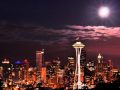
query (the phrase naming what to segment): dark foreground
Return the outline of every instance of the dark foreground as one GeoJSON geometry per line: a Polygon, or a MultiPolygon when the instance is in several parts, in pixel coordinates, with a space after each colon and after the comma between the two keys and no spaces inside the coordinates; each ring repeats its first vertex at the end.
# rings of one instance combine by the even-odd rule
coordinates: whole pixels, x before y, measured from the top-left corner
{"type": "MultiPolygon", "coordinates": [[[[120,81],[115,81],[116,82],[110,83],[108,84],[108,83],[100,83],[96,85],[96,87],[94,89],[89,89],[89,90],[109,90],[112,89],[113,90],[114,89],[114,90],[120,89],[120,81]]],[[[37,88],[31,88],[31,87],[27,87],[23,89],[22,90],[67,90],[63,88],[59,88],[59,89],[52,89],[52,88],[47,88],[47,87],[37,87],[37,88]]],[[[0,87],[0,90],[9,90],[9,89],[5,89],[5,88],[0,87]]],[[[17,90],[21,90],[19,87],[17,90]]],[[[14,90],[14,89],[10,89],[10,90],[14,90]]],[[[69,90],[72,90],[72,89],[69,89],[69,90]]],[[[77,88],[76,90],[78,90],[77,88]]],[[[16,90],[16,89],[15,90],[16,90]]]]}

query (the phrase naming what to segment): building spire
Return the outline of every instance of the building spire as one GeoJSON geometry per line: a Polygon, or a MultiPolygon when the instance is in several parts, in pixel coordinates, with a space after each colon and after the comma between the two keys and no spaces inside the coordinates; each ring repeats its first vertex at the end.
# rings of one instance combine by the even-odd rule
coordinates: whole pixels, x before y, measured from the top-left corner
{"type": "Polygon", "coordinates": [[[98,59],[101,59],[102,57],[101,53],[98,54],[98,59]]]}

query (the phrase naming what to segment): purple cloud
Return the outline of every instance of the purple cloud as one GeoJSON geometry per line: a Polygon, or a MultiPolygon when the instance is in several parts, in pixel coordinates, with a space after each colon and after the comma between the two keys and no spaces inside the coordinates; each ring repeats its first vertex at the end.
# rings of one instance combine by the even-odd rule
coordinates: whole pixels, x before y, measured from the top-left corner
{"type": "Polygon", "coordinates": [[[49,45],[58,43],[59,44],[68,44],[72,41],[76,41],[74,40],[78,37],[80,37],[80,39],[85,40],[108,40],[114,37],[115,38],[120,38],[120,27],[113,27],[97,26],[86,26],[72,25],[68,25],[62,29],[46,28],[47,27],[35,26],[17,26],[13,25],[15,26],[9,26],[11,27],[5,26],[0,26],[0,41],[23,41],[38,42],[42,44],[46,44],[49,45]]]}
{"type": "Polygon", "coordinates": [[[103,37],[107,39],[111,38],[112,37],[120,38],[120,27],[113,27],[99,26],[82,26],[72,25],[70,26],[66,26],[71,29],[76,29],[76,33],[79,33],[80,37],[83,37],[83,39],[89,39],[96,40],[104,38],[103,37]]]}

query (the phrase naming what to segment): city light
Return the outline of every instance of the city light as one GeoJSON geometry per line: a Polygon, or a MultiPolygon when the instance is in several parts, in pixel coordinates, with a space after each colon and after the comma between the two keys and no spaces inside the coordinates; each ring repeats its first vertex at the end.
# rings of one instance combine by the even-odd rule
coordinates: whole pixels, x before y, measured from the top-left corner
{"type": "MultiPolygon", "coordinates": [[[[120,74],[119,69],[113,67],[113,64],[111,60],[108,60],[106,63],[104,60],[103,55],[99,53],[97,57],[96,55],[96,63],[93,61],[89,61],[87,62],[85,61],[86,57],[86,53],[84,49],[82,49],[86,46],[82,43],[77,41],[77,42],[72,45],[75,49],[76,53],[76,57],[68,57],[68,58],[67,62],[63,65],[62,66],[61,62],[59,58],[54,59],[51,61],[49,61],[43,62],[43,53],[40,52],[42,51],[36,51],[36,66],[34,66],[34,67],[30,65],[30,61],[27,59],[23,60],[24,63],[19,63],[23,61],[16,61],[15,64],[11,64],[10,60],[6,59],[3,60],[2,63],[0,70],[0,82],[1,88],[5,88],[5,90],[9,88],[11,89],[13,88],[16,90],[19,88],[20,89],[35,89],[42,90],[42,88],[46,88],[57,89],[63,88],[66,90],[87,89],[91,89],[98,88],[98,86],[97,85],[102,83],[113,86],[112,83],[115,82],[120,79],[120,74]],[[6,63],[6,61],[8,62],[10,63],[6,63]],[[4,62],[5,60],[5,64],[4,62]]],[[[116,86],[116,87],[120,87],[118,83],[116,86]]]]}

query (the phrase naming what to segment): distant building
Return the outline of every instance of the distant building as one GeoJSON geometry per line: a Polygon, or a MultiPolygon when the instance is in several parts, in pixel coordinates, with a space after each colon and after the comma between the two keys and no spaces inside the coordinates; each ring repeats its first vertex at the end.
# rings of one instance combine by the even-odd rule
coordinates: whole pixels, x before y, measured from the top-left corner
{"type": "Polygon", "coordinates": [[[40,51],[36,51],[36,61],[37,73],[37,82],[38,84],[41,80],[41,75],[43,63],[43,58],[44,50],[40,51]]]}
{"type": "Polygon", "coordinates": [[[88,69],[88,70],[93,71],[95,71],[95,65],[94,61],[89,61],[91,62],[88,62],[86,66],[88,69]]]}
{"type": "Polygon", "coordinates": [[[24,79],[25,81],[29,81],[29,70],[28,72],[30,65],[29,67],[29,62],[26,58],[23,63],[24,67],[24,79]]]}
{"type": "Polygon", "coordinates": [[[81,57],[80,61],[81,67],[85,67],[84,66],[86,63],[86,50],[84,49],[81,50],[81,54],[80,59],[81,57]]]}
{"type": "Polygon", "coordinates": [[[43,56],[44,52],[42,51],[36,51],[36,65],[38,70],[41,71],[42,67],[42,66],[43,62],[42,64],[43,60],[43,56]]]}
{"type": "Polygon", "coordinates": [[[75,60],[73,57],[68,57],[68,61],[65,67],[64,76],[65,88],[70,89],[74,88],[73,87],[74,78],[75,72],[75,63],[76,65],[75,60]]]}
{"type": "Polygon", "coordinates": [[[0,66],[0,79],[4,78],[3,77],[3,68],[4,67],[0,66]]]}
{"type": "Polygon", "coordinates": [[[97,72],[103,72],[103,57],[99,52],[97,59],[97,72]]]}
{"type": "Polygon", "coordinates": [[[42,67],[41,74],[41,81],[44,83],[46,83],[46,67],[42,67]]]}
{"type": "Polygon", "coordinates": [[[24,70],[23,63],[21,61],[17,60],[16,62],[15,60],[14,70],[15,74],[14,79],[16,81],[20,81],[24,80],[24,70]]]}
{"type": "Polygon", "coordinates": [[[2,62],[3,72],[3,78],[4,80],[8,80],[11,68],[10,67],[10,61],[8,59],[4,59],[2,62]]]}

